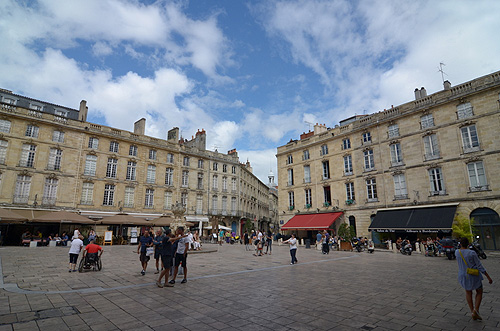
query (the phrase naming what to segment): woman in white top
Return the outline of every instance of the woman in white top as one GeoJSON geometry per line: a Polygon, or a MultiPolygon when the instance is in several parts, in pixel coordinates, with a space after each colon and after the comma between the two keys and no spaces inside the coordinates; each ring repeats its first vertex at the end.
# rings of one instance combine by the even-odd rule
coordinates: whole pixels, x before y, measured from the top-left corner
{"type": "Polygon", "coordinates": [[[291,238],[283,242],[284,244],[288,243],[290,246],[291,263],[290,264],[292,265],[298,262],[297,257],[296,259],[297,244],[297,240],[294,233],[292,233],[291,238]]]}

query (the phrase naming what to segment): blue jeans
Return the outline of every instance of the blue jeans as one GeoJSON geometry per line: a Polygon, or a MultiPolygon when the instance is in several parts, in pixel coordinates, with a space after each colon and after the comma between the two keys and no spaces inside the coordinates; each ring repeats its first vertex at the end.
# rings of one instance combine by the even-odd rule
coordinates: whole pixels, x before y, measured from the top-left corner
{"type": "Polygon", "coordinates": [[[297,249],[296,248],[294,249],[290,249],[291,261],[292,264],[294,264],[298,262],[296,257],[296,253],[297,249]]]}

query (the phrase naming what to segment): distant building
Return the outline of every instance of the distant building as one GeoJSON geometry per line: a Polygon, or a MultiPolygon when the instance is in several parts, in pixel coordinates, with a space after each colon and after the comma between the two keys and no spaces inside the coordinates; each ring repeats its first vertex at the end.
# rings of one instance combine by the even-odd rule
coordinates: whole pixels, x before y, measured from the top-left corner
{"type": "Polygon", "coordinates": [[[497,175],[500,170],[500,72],[496,72],[453,87],[446,80],[443,90],[427,96],[425,88],[415,89],[415,100],[369,115],[351,117],[332,129],[320,124],[314,125],[314,132],[303,133],[299,139],[278,147],[279,208],[282,227],[299,230],[302,237],[310,237],[314,230],[313,223],[301,226],[314,218],[323,220],[320,227],[336,231],[343,221],[354,227],[358,236],[373,237],[375,241],[402,236],[411,238],[449,234],[454,215],[458,213],[476,219],[476,229],[486,249],[500,249],[500,180],[497,175]]]}
{"type": "Polygon", "coordinates": [[[185,208],[186,219],[202,226],[217,224],[228,226],[239,235],[247,218],[256,226],[268,226],[270,220],[269,207],[270,196],[268,187],[253,174],[249,162],[241,164],[236,149],[231,150],[226,154],[206,150],[206,130],[198,130],[191,140],[183,139],[178,128],[171,129],[166,140],[145,135],[146,119],[136,121],[132,132],[87,122],[88,107],[84,99],[77,110],[15,94],[7,90],[0,90],[0,207],[24,212],[28,216],[59,209],[75,210],[88,217],[99,219],[121,212],[152,219],[164,214],[170,214],[172,205],[179,201],[185,208]]]}

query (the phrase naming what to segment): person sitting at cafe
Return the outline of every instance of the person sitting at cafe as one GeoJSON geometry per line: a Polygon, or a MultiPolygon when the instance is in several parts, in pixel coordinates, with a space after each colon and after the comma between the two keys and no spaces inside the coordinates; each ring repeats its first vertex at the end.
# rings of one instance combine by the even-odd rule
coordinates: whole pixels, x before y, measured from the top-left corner
{"type": "Polygon", "coordinates": [[[61,241],[61,245],[63,246],[67,246],[67,243],[69,239],[68,234],[67,236],[66,232],[63,232],[62,234],[61,241]]]}

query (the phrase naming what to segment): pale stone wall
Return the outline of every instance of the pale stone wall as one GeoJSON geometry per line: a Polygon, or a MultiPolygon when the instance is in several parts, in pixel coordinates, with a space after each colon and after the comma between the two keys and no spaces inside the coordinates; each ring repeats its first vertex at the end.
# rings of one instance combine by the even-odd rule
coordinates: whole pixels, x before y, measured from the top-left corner
{"type": "Polygon", "coordinates": [[[456,202],[460,203],[457,212],[466,212],[467,216],[482,203],[499,212],[500,196],[500,181],[496,175],[500,170],[500,137],[497,132],[500,125],[500,71],[428,96],[381,112],[362,117],[351,123],[340,127],[330,128],[325,132],[294,141],[278,148],[279,211],[281,220],[287,221],[297,212],[311,212],[333,210],[323,205],[324,199],[323,187],[330,186],[333,206],[338,206],[345,214],[345,222],[350,215],[355,217],[358,235],[368,236],[368,227],[371,222],[370,215],[374,215],[379,208],[456,202]],[[467,162],[483,161],[489,189],[471,193],[467,166],[467,162]],[[481,150],[468,153],[464,152],[460,128],[473,123],[476,127],[481,150]],[[428,170],[437,167],[441,167],[446,195],[431,196],[428,170]],[[424,136],[430,133],[436,133],[441,157],[433,160],[424,160],[424,136]],[[408,198],[396,199],[393,176],[399,173],[405,174],[408,198]],[[391,166],[390,144],[400,142],[404,164],[397,166],[391,166]],[[473,117],[459,120],[457,116],[457,105],[470,101],[474,113],[473,117]],[[368,202],[366,182],[369,178],[376,178],[378,201],[368,202]],[[365,171],[363,151],[372,148],[375,167],[374,171],[365,171]],[[345,183],[349,181],[353,182],[355,189],[355,204],[347,205],[345,183]],[[434,127],[421,129],[420,117],[426,114],[433,114],[434,127]],[[344,176],[344,155],[352,155],[353,175],[344,176]],[[330,165],[330,179],[322,180],[322,162],[328,160],[330,165]],[[305,209],[305,189],[312,189],[312,203],[311,209],[305,209]],[[388,127],[397,123],[400,136],[389,138],[388,127]],[[288,197],[290,190],[295,194],[295,209],[290,212],[288,197]],[[304,167],[310,165],[311,183],[304,183],[304,167]],[[288,169],[294,169],[294,185],[288,186],[288,169]],[[363,132],[371,132],[371,143],[362,143],[363,132]],[[343,150],[342,140],[350,138],[351,148],[343,150]],[[320,147],[327,144],[329,154],[320,156],[320,147]],[[302,157],[304,150],[309,150],[310,159],[304,161],[302,157]],[[287,164],[288,155],[293,156],[293,163],[287,164]]]}
{"type": "MultiPolygon", "coordinates": [[[[171,213],[170,208],[165,208],[165,191],[172,192],[172,204],[181,200],[182,193],[187,193],[187,208],[186,215],[201,215],[196,209],[198,196],[202,196],[202,215],[220,215],[227,225],[251,212],[259,219],[265,217],[269,218],[269,191],[266,185],[246,169],[246,165],[240,163],[236,151],[226,154],[200,149],[200,145],[184,139],[184,145],[178,143],[176,139],[166,140],[158,139],[139,134],[141,130],[135,133],[91,123],[61,118],[47,113],[37,112],[21,107],[15,107],[0,103],[0,118],[11,122],[10,132],[0,133],[0,139],[8,141],[8,145],[5,164],[0,164],[0,204],[7,207],[22,208],[36,208],[41,206],[45,180],[49,176],[59,179],[55,205],[50,207],[57,209],[64,208],[100,212],[120,212],[150,214],[171,213]],[[13,197],[18,173],[32,176],[28,203],[14,204],[13,197]],[[23,143],[31,143],[37,145],[34,166],[29,168],[19,166],[23,143]],[[60,148],[63,152],[60,171],[47,170],[50,148],[60,148]],[[84,182],[92,182],[94,186],[92,204],[81,204],[82,187],[84,182]],[[84,175],[86,157],[90,154],[97,156],[96,172],[95,176],[84,175]],[[115,185],[113,206],[103,206],[104,188],[107,183],[115,185]],[[117,169],[116,178],[106,178],[108,158],[117,158],[117,169]],[[134,187],[134,207],[124,207],[125,187],[134,187]],[[136,180],[126,180],[127,162],[136,161],[136,180]],[[39,134],[37,138],[25,137],[26,127],[29,123],[39,126],[39,134]],[[154,203],[152,208],[145,207],[145,197],[146,189],[154,189],[154,203]],[[156,174],[154,183],[146,183],[148,165],[156,165],[156,174]],[[52,141],[52,132],[57,129],[64,132],[64,142],[58,143],[52,141]],[[165,185],[165,168],[173,168],[172,186],[165,185]],[[92,149],[88,147],[89,137],[99,138],[98,149],[92,149]],[[219,202],[216,211],[212,211],[212,194],[217,194],[219,202]],[[226,214],[222,215],[221,196],[227,196],[226,214]],[[182,171],[189,171],[187,187],[182,185],[182,171]],[[119,152],[110,152],[110,144],[113,140],[119,144],[119,152]],[[212,180],[214,173],[219,176],[218,189],[214,191],[212,180]],[[137,146],[137,156],[129,156],[129,149],[131,145],[137,146]],[[156,160],[149,160],[149,150],[155,150],[157,154],[156,160]],[[237,200],[236,212],[232,212],[231,200],[232,196],[237,200]],[[203,175],[202,187],[198,189],[198,173],[203,175]],[[223,190],[222,181],[223,176],[227,177],[227,190],[223,190]],[[168,153],[174,154],[174,163],[167,162],[168,153]],[[213,162],[217,162],[220,166],[215,172],[212,167],[213,162]],[[189,165],[183,165],[183,157],[189,157],[189,165]],[[232,178],[236,179],[236,191],[232,186],[232,178]],[[198,162],[203,159],[203,167],[198,169],[198,162]],[[235,173],[231,172],[234,165],[235,173]],[[241,173],[246,173],[243,179],[241,173]]],[[[196,139],[203,141],[205,130],[196,133],[196,139]]]]}

